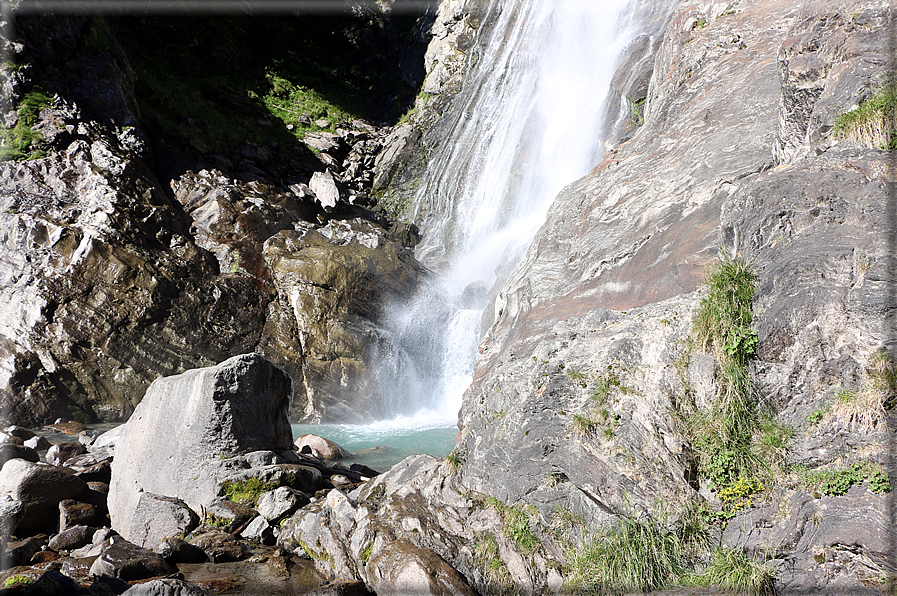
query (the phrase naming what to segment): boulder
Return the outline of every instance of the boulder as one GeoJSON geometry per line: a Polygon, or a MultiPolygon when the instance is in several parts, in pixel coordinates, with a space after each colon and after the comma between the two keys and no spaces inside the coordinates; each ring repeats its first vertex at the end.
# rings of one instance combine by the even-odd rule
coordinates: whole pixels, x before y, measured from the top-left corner
{"type": "Polygon", "coordinates": [[[227,520],[227,524],[222,530],[229,532],[235,532],[253,518],[257,516],[257,512],[248,506],[228,500],[223,498],[219,498],[212,501],[206,509],[206,515],[217,520],[227,520]]]}
{"type": "Polygon", "coordinates": [[[178,498],[164,496],[148,492],[143,492],[138,495],[137,504],[132,514],[122,521],[116,529],[122,536],[130,537],[131,542],[146,548],[152,548],[165,538],[185,535],[198,526],[199,520],[197,514],[178,498]]]}
{"type": "Polygon", "coordinates": [[[112,457],[111,452],[103,450],[104,451],[91,452],[73,456],[67,459],[62,466],[73,470],[77,476],[86,482],[99,482],[108,483],[111,478],[111,467],[112,457]]]}
{"type": "Polygon", "coordinates": [[[0,494],[5,494],[24,503],[25,509],[18,525],[18,530],[27,531],[45,529],[55,530],[58,517],[58,503],[65,499],[81,497],[87,490],[87,484],[65,468],[46,464],[29,462],[21,459],[13,459],[5,463],[0,471],[0,494]]]}
{"type": "Polygon", "coordinates": [[[219,478],[227,468],[227,455],[258,450],[284,450],[292,441],[288,415],[291,380],[285,373],[255,353],[230,358],[218,366],[195,370],[155,381],[125,427],[116,445],[108,501],[112,524],[125,538],[143,542],[147,538],[128,521],[138,505],[142,491],[179,498],[195,512],[206,506],[219,494],[219,478]]]}
{"type": "Polygon", "coordinates": [[[44,436],[36,435],[24,441],[24,445],[28,447],[37,451],[42,451],[50,449],[52,445],[44,436]]]}
{"type": "Polygon", "coordinates": [[[329,170],[324,172],[315,172],[312,176],[308,185],[323,208],[329,212],[336,206],[340,198],[340,192],[329,170]]]}
{"type": "Polygon", "coordinates": [[[17,437],[25,441],[37,436],[33,431],[17,425],[13,425],[3,429],[3,433],[17,437]]]}
{"type": "Polygon", "coordinates": [[[129,581],[168,575],[176,572],[177,568],[164,561],[161,556],[149,550],[142,548],[119,537],[112,537],[92,565],[89,572],[96,576],[107,575],[129,581]]]}
{"type": "Polygon", "coordinates": [[[39,454],[34,449],[24,445],[20,445],[12,443],[6,443],[0,446],[0,466],[7,461],[11,459],[23,459],[35,463],[40,461],[39,454]]]}
{"type": "Polygon", "coordinates": [[[13,534],[25,510],[25,504],[21,501],[15,499],[9,494],[0,496],[0,536],[9,536],[13,534]]]}
{"type": "Polygon", "coordinates": [[[16,566],[24,565],[28,565],[35,553],[39,552],[47,543],[46,535],[39,535],[26,538],[6,545],[2,557],[3,569],[16,566]]]}
{"type": "Polygon", "coordinates": [[[209,592],[197,586],[178,579],[156,579],[133,586],[121,594],[123,596],[208,596],[209,592]]]}
{"type": "Polygon", "coordinates": [[[59,517],[58,530],[62,531],[71,527],[79,525],[86,525],[95,526],[102,525],[101,515],[95,505],[72,499],[66,499],[59,502],[58,506],[59,510],[59,517]]]}
{"type": "Polygon", "coordinates": [[[338,460],[349,458],[352,454],[334,442],[322,437],[312,434],[305,434],[298,437],[294,443],[295,448],[302,453],[306,453],[302,449],[307,446],[312,455],[321,459],[338,460]]]}
{"type": "Polygon", "coordinates": [[[202,549],[179,538],[169,537],[164,539],[155,547],[154,551],[170,563],[174,564],[181,563],[196,563],[205,562],[208,557],[202,549]]]}
{"type": "Polygon", "coordinates": [[[476,593],[461,574],[432,550],[418,546],[409,541],[399,540],[393,542],[379,553],[372,556],[366,569],[368,576],[368,583],[378,596],[404,596],[409,594],[438,596],[444,594],[452,594],[462,596],[474,596],[476,593]]]}
{"type": "Polygon", "coordinates": [[[256,541],[269,546],[274,544],[276,539],[275,534],[275,529],[263,516],[259,515],[254,519],[240,532],[240,536],[245,539],[256,541]]]}
{"type": "Polygon", "coordinates": [[[87,447],[79,442],[63,442],[54,444],[50,447],[46,455],[46,462],[55,465],[61,465],[73,456],[83,454],[87,452],[87,447]]]}
{"type": "Polygon", "coordinates": [[[98,528],[82,525],[76,525],[61,531],[50,540],[48,544],[49,548],[56,551],[68,551],[80,548],[92,543],[92,537],[98,528]]]}
{"type": "Polygon", "coordinates": [[[256,508],[260,515],[269,521],[274,522],[279,520],[286,516],[291,514],[301,507],[309,503],[310,499],[306,494],[298,490],[283,486],[271,491],[262,494],[257,498],[256,508]]]}

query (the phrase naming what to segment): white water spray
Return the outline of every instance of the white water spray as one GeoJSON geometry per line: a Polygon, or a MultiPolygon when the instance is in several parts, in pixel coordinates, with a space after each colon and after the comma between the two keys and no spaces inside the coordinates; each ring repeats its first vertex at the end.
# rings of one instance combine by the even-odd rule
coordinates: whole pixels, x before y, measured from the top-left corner
{"type": "Polygon", "coordinates": [[[380,358],[377,375],[384,411],[401,415],[402,425],[455,424],[463,392],[470,382],[481,334],[480,322],[491,287],[519,261],[545,219],[551,201],[563,187],[588,172],[603,152],[600,134],[604,102],[621,50],[651,22],[666,15],[671,1],[565,0],[494,0],[486,11],[473,59],[475,63],[461,97],[462,113],[439,153],[434,156],[414,203],[425,234],[416,256],[437,273],[411,302],[389,306],[389,326],[396,341],[380,358]]]}

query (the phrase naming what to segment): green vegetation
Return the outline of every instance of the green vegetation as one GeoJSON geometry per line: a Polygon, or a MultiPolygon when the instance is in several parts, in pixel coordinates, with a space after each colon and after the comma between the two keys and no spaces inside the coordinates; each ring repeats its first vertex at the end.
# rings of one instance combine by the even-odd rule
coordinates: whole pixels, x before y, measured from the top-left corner
{"type": "Polygon", "coordinates": [[[231,520],[221,517],[216,516],[205,512],[202,522],[205,526],[216,528],[223,528],[227,526],[231,523],[231,520]]]}
{"type": "Polygon", "coordinates": [[[503,522],[502,533],[514,542],[519,551],[528,555],[537,551],[541,546],[541,541],[532,529],[531,522],[538,523],[538,511],[531,505],[520,504],[513,506],[507,506],[496,498],[491,496],[487,497],[474,493],[471,497],[474,506],[488,506],[494,508],[501,514],[503,522]]]}
{"type": "MultiPolygon", "coordinates": [[[[612,366],[608,365],[604,371],[596,378],[593,389],[590,394],[592,405],[585,413],[572,415],[570,424],[570,428],[574,434],[583,437],[589,437],[596,436],[600,430],[603,437],[607,440],[613,439],[619,424],[617,417],[613,412],[610,405],[611,399],[617,394],[623,395],[637,393],[636,389],[626,385],[612,366]]],[[[586,376],[573,370],[573,378],[580,379],[586,376]]],[[[570,370],[567,375],[571,375],[570,370]]]]}
{"type": "Polygon", "coordinates": [[[482,565],[484,569],[484,579],[486,584],[501,593],[511,590],[513,587],[513,581],[508,570],[506,565],[499,555],[497,541],[494,535],[490,534],[485,534],[478,540],[474,551],[475,555],[482,565]]]}
{"type": "Polygon", "coordinates": [[[836,138],[845,139],[861,146],[889,151],[897,150],[897,81],[890,81],[872,94],[859,104],[857,108],[843,114],[838,117],[833,128],[833,133],[836,138]]]}
{"type": "Polygon", "coordinates": [[[96,15],[91,15],[87,20],[82,30],[81,35],[82,42],[87,50],[94,54],[100,54],[109,47],[111,32],[106,22],[102,16],[96,15]]]}
{"type": "Polygon", "coordinates": [[[884,493],[892,491],[888,475],[879,464],[866,460],[842,469],[832,469],[808,471],[804,470],[798,470],[802,486],[816,494],[837,496],[845,494],[851,486],[858,485],[868,480],[870,491],[877,493],[884,493]]]}
{"type": "Polygon", "coordinates": [[[463,460],[458,454],[456,450],[452,450],[449,454],[444,457],[444,461],[448,466],[452,474],[457,474],[460,470],[463,464],[463,460]]]}
{"type": "Polygon", "coordinates": [[[32,578],[22,575],[12,575],[5,580],[3,584],[3,589],[21,587],[26,587],[31,585],[35,582],[32,578]]]}
{"type": "Polygon", "coordinates": [[[243,481],[225,481],[221,486],[228,500],[239,503],[250,504],[254,506],[259,496],[264,493],[276,489],[280,484],[274,481],[268,482],[264,482],[256,476],[243,481]]]}
{"type": "Polygon", "coordinates": [[[44,156],[44,152],[36,147],[37,143],[43,138],[41,134],[30,129],[37,122],[41,110],[51,105],[53,99],[39,88],[35,88],[23,97],[17,109],[17,122],[12,128],[0,127],[0,161],[15,160],[36,159],[44,156]]]}
{"type": "Polygon", "coordinates": [[[699,457],[699,473],[720,489],[742,478],[753,477],[764,462],[763,455],[775,450],[777,444],[784,448],[788,430],[776,428],[772,416],[767,417],[764,450],[755,449],[754,431],[761,419],[755,404],[747,363],[754,356],[757,346],[757,334],[750,327],[752,302],[756,280],[755,274],[744,261],[723,256],[707,273],[700,307],[693,320],[690,347],[712,353],[717,363],[717,396],[708,411],[690,411],[686,417],[686,426],[699,457]]]}
{"type": "Polygon", "coordinates": [[[850,389],[841,389],[836,395],[833,403],[827,411],[823,412],[839,416],[848,424],[855,423],[862,429],[867,431],[886,422],[888,408],[892,408],[897,397],[897,367],[890,353],[884,350],[873,353],[870,362],[870,366],[865,370],[863,386],[858,390],[850,389]]]}
{"type": "Polygon", "coordinates": [[[638,99],[634,99],[627,97],[625,99],[628,113],[630,117],[628,125],[630,128],[644,125],[644,106],[647,98],[643,97],[638,99]]]}
{"type": "Polygon", "coordinates": [[[774,573],[767,565],[759,563],[746,555],[741,549],[720,549],[714,551],[712,562],[701,574],[688,576],[681,581],[684,584],[714,587],[727,594],[737,594],[745,596],[772,596],[776,594],[774,573]]]}
{"type": "Polygon", "coordinates": [[[373,551],[374,543],[373,538],[370,543],[368,543],[366,547],[361,551],[360,556],[363,563],[366,564],[369,560],[373,551]]]}

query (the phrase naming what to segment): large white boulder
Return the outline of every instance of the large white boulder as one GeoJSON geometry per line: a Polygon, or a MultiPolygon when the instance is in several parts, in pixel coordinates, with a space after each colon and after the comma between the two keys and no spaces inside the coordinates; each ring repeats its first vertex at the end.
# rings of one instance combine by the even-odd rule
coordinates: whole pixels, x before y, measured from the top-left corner
{"type": "Polygon", "coordinates": [[[131,527],[142,492],[178,498],[198,513],[218,495],[220,478],[233,471],[229,456],[259,450],[281,451],[293,447],[288,411],[292,385],[289,376],[258,354],[246,354],[229,359],[215,367],[191,370],[179,375],[157,379],[149,388],[122,431],[115,448],[108,502],[112,526],[127,540],[142,541],[145,528],[131,527]]]}

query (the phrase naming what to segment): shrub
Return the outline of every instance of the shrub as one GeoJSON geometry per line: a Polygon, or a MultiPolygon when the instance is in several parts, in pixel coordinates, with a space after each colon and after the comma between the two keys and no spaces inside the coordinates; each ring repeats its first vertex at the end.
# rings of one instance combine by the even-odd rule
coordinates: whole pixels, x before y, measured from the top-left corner
{"type": "Polygon", "coordinates": [[[897,149],[897,81],[891,81],[862,101],[857,108],[843,114],[838,117],[833,128],[833,133],[836,138],[845,139],[861,146],[890,151],[897,149]]]}
{"type": "Polygon", "coordinates": [[[809,471],[802,472],[802,484],[805,488],[822,494],[835,496],[845,494],[850,487],[863,482],[868,479],[870,490],[877,493],[890,492],[891,488],[888,474],[878,465],[868,460],[856,463],[844,469],[833,469],[809,471]]]}

